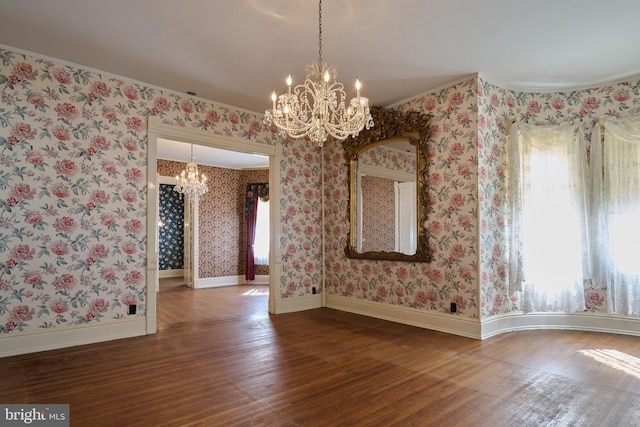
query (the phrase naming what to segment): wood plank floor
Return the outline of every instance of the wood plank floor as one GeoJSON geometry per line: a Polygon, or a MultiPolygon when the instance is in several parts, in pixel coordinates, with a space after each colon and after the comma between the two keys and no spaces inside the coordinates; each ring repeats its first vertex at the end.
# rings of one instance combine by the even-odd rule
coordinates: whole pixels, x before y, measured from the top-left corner
{"type": "Polygon", "coordinates": [[[0,359],[0,403],[69,403],[72,426],[596,426],[640,426],[640,337],[571,331],[522,331],[479,341],[328,309],[274,316],[267,314],[267,287],[246,285],[193,291],[182,286],[164,289],[159,294],[159,332],[155,335],[0,359]]]}

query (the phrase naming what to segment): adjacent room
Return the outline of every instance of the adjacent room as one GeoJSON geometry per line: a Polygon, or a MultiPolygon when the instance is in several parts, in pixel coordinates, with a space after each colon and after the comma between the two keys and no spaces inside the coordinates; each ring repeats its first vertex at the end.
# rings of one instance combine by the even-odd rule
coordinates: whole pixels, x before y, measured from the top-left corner
{"type": "MultiPolygon", "coordinates": [[[[209,319],[220,314],[224,306],[218,305],[215,311],[202,291],[196,295],[189,290],[251,284],[251,295],[268,296],[269,273],[270,223],[268,191],[269,157],[199,145],[195,146],[161,138],[158,143],[158,273],[158,300],[158,328],[162,329],[184,320],[186,308],[175,309],[182,299],[200,305],[191,309],[200,314],[202,319],[209,319]],[[207,178],[206,189],[196,199],[182,187],[176,188],[177,181],[187,162],[197,160],[198,176],[207,178]],[[248,247],[253,248],[252,263],[248,259],[248,247]],[[248,234],[252,236],[252,245],[247,244],[248,234]],[[248,224],[253,224],[250,234],[248,224]]],[[[259,311],[266,313],[269,308],[265,297],[259,311]]],[[[247,293],[247,289],[238,289],[240,295],[247,293]]]]}

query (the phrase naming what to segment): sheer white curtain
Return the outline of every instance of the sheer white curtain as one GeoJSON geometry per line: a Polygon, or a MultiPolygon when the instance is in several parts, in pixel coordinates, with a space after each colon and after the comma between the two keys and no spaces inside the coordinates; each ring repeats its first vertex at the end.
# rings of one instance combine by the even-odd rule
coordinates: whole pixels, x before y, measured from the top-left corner
{"type": "Polygon", "coordinates": [[[584,284],[590,277],[590,268],[587,211],[587,193],[588,174],[585,143],[581,128],[569,124],[557,126],[534,126],[516,123],[511,130],[509,185],[510,213],[510,260],[509,283],[512,291],[521,291],[523,312],[555,311],[581,311],[585,309],[584,284]]]}
{"type": "Polygon", "coordinates": [[[594,273],[595,285],[607,289],[608,313],[629,316],[640,316],[640,237],[640,117],[625,119],[608,118],[603,122],[604,132],[604,142],[601,138],[600,126],[596,126],[591,151],[593,186],[594,247],[594,273]]]}
{"type": "Polygon", "coordinates": [[[269,201],[264,202],[258,198],[257,209],[257,216],[254,249],[254,259],[255,265],[268,265],[269,255],[270,236],[269,223],[269,201]]]}

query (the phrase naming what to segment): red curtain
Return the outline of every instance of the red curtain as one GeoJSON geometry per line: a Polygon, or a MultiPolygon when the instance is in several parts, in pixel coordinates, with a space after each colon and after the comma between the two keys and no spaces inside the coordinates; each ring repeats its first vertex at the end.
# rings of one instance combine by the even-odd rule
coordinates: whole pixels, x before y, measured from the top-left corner
{"type": "Polygon", "coordinates": [[[253,193],[254,197],[253,201],[253,205],[247,212],[246,221],[247,219],[247,248],[246,271],[246,280],[255,280],[255,274],[254,251],[255,236],[257,217],[258,193],[253,193]]]}
{"type": "Polygon", "coordinates": [[[247,247],[246,270],[246,280],[255,280],[255,272],[254,249],[257,215],[258,198],[266,202],[269,200],[269,188],[268,183],[249,183],[247,186],[246,206],[245,215],[247,223],[247,247]]]}

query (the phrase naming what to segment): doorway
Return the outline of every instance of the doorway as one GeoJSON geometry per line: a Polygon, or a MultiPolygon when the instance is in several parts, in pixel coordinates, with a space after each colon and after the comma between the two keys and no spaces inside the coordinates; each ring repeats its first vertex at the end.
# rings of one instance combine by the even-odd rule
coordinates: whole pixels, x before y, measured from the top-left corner
{"type": "MultiPolygon", "coordinates": [[[[185,164],[168,158],[164,153],[159,153],[157,162],[159,197],[158,237],[159,241],[159,279],[182,276],[187,287],[197,289],[247,283],[268,283],[270,239],[270,213],[268,197],[269,188],[267,184],[269,179],[268,160],[267,156],[245,155],[251,157],[243,161],[249,166],[255,165],[261,167],[236,169],[219,166],[212,167],[207,147],[201,147],[199,153],[208,153],[201,160],[197,157],[198,172],[207,177],[208,192],[194,199],[175,191],[175,178],[167,175],[181,174],[185,164]],[[249,259],[248,249],[253,249],[253,256],[249,259]]],[[[221,165],[226,162],[219,157],[229,156],[229,151],[217,150],[215,161],[221,165]]],[[[163,145],[173,145],[174,141],[162,139],[159,143],[159,150],[163,151],[163,145]]],[[[236,157],[242,154],[232,153],[236,157]]]]}
{"type": "MultiPolygon", "coordinates": [[[[147,253],[148,257],[147,274],[147,333],[155,333],[157,329],[157,298],[156,291],[159,287],[158,260],[157,208],[158,198],[157,156],[158,140],[162,138],[179,141],[196,146],[210,147],[238,153],[255,154],[268,157],[269,169],[269,185],[271,189],[276,189],[270,197],[270,222],[269,226],[271,235],[269,268],[268,309],[269,313],[275,313],[277,293],[274,289],[275,284],[279,282],[280,270],[276,261],[279,257],[279,252],[276,244],[278,237],[277,228],[274,224],[279,216],[279,192],[274,184],[279,182],[279,171],[276,167],[281,158],[281,153],[276,147],[228,137],[207,134],[200,131],[180,128],[156,122],[153,118],[149,118],[148,174],[149,178],[148,193],[148,231],[149,241],[147,253]]],[[[199,163],[197,156],[195,162],[199,163]]]]}

